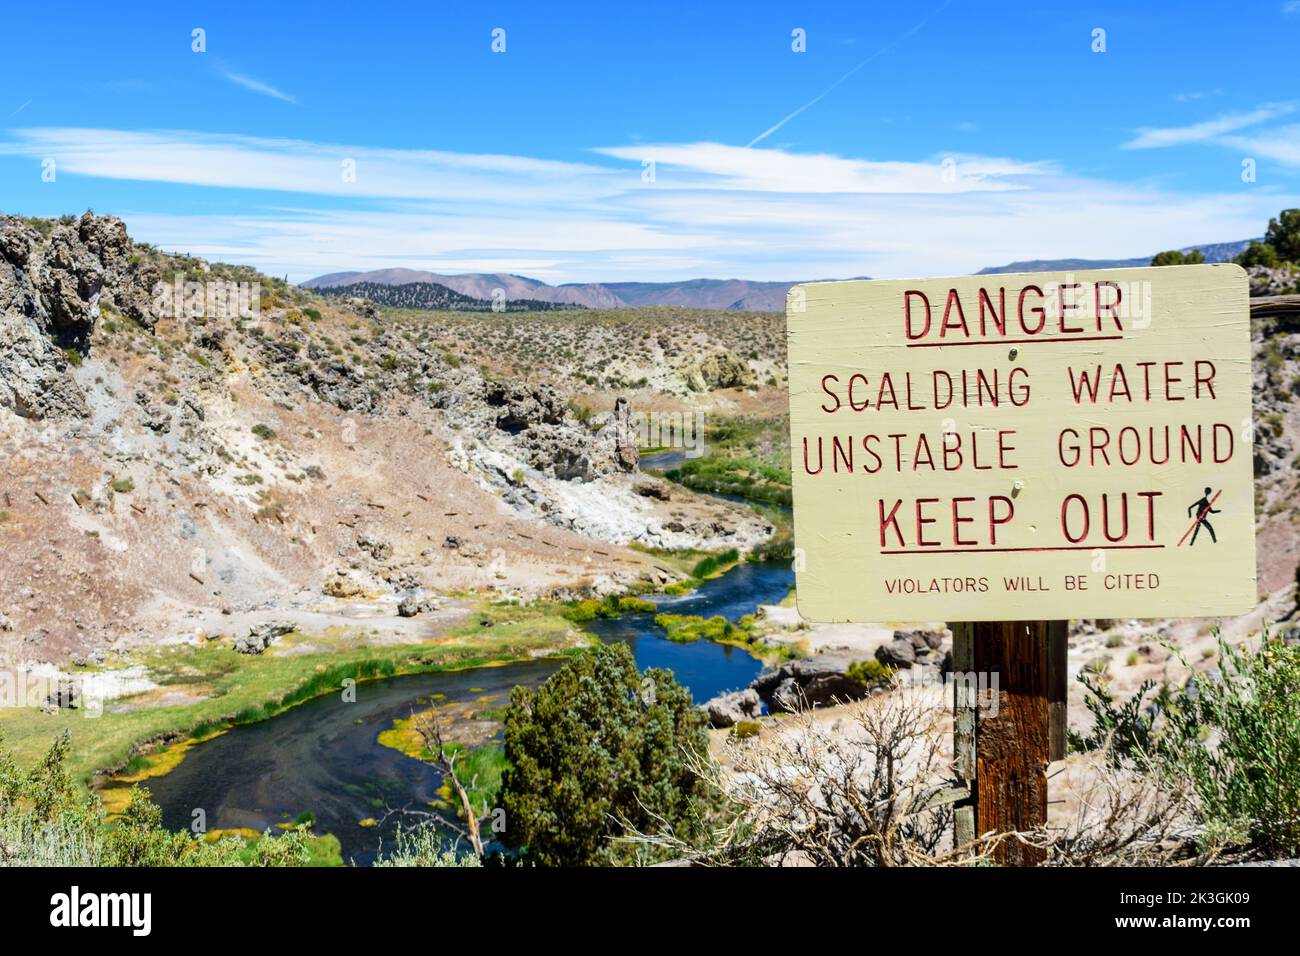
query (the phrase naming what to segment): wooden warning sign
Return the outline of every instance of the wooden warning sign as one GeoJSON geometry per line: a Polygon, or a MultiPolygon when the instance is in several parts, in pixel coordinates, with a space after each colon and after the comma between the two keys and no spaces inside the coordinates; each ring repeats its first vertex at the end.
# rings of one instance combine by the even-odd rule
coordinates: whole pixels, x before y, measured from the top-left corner
{"type": "Polygon", "coordinates": [[[1057,620],[1072,617],[1179,617],[1241,614],[1256,604],[1248,279],[1236,265],[1193,266],[907,280],[812,283],[793,287],[787,302],[798,609],[809,620],[1057,620]]]}

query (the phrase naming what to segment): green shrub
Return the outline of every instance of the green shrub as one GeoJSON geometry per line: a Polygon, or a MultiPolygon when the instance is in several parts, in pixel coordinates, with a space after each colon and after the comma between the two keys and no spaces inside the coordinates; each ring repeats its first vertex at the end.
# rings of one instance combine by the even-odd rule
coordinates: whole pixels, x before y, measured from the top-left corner
{"type": "Polygon", "coordinates": [[[1278,218],[1270,219],[1265,235],[1265,242],[1274,248],[1281,259],[1290,262],[1300,263],[1300,208],[1280,211],[1278,218]]]}
{"type": "Polygon", "coordinates": [[[889,686],[893,681],[895,673],[894,669],[876,659],[869,659],[852,662],[846,672],[846,676],[864,688],[875,688],[889,686]]]}
{"type": "Polygon", "coordinates": [[[133,480],[129,478],[118,479],[111,482],[111,488],[115,493],[126,494],[133,492],[135,488],[133,480]]]}
{"type": "Polygon", "coordinates": [[[752,562],[774,562],[791,561],[794,557],[794,540],[791,528],[787,526],[778,528],[771,538],[755,547],[748,556],[748,560],[752,562]]]}
{"type": "Polygon", "coordinates": [[[1219,667],[1217,678],[1194,672],[1181,695],[1162,687],[1153,699],[1155,718],[1141,709],[1144,696],[1155,686],[1148,680],[1131,699],[1118,706],[1106,689],[1082,675],[1088,705],[1097,724],[1087,738],[1071,732],[1070,745],[1077,749],[1107,748],[1108,759],[1121,766],[1127,759],[1152,772],[1169,787],[1193,795],[1205,844],[1234,844],[1267,857],[1293,857],[1300,854],[1300,645],[1266,637],[1257,651],[1230,646],[1219,637],[1219,667]]]}
{"type": "Polygon", "coordinates": [[[1154,256],[1151,263],[1152,266],[1161,266],[1195,264],[1199,264],[1205,261],[1203,253],[1198,249],[1194,249],[1189,252],[1184,252],[1177,250],[1170,250],[1161,252],[1154,256]]]}
{"type": "Polygon", "coordinates": [[[270,426],[264,423],[258,423],[251,428],[251,432],[257,437],[262,440],[272,440],[276,435],[275,430],[270,426]]]}
{"type": "Polygon", "coordinates": [[[386,854],[382,850],[373,865],[380,867],[461,867],[474,868],[481,867],[482,863],[474,853],[457,853],[455,848],[448,847],[446,832],[434,824],[425,824],[415,828],[398,830],[395,840],[395,850],[386,854]]]}
{"type": "Polygon", "coordinates": [[[595,599],[588,599],[574,603],[563,612],[563,616],[572,622],[580,624],[589,622],[596,619],[603,606],[603,602],[595,599]]]}
{"type": "Polygon", "coordinates": [[[503,777],[501,798],[508,829],[503,836],[529,860],[544,865],[578,865],[631,862],[656,857],[655,852],[615,840],[629,826],[641,832],[671,830],[684,840],[697,834],[705,785],[692,766],[709,758],[704,716],[669,671],[653,668],[639,674],[629,648],[624,643],[606,644],[569,662],[539,688],[515,687],[505,723],[505,755],[510,764],[503,777]]]}
{"type": "Polygon", "coordinates": [[[1280,264],[1280,259],[1275,248],[1268,243],[1252,242],[1247,248],[1235,258],[1235,262],[1245,268],[1253,266],[1262,266],[1272,269],[1277,268],[1280,264]]]}

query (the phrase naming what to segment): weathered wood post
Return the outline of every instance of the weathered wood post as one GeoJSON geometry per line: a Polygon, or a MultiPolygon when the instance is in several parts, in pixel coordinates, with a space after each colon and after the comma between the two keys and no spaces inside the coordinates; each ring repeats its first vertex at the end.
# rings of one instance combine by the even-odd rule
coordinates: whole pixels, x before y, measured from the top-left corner
{"type": "MultiPolygon", "coordinates": [[[[1064,757],[1067,621],[1028,621],[1024,622],[966,622],[953,625],[954,717],[954,767],[959,782],[970,790],[970,796],[956,806],[955,837],[959,846],[988,833],[1041,831],[1046,826],[1048,762],[1064,757]]],[[[1004,865],[1037,865],[1044,860],[1046,851],[1011,838],[996,846],[993,859],[1004,865]]]]}

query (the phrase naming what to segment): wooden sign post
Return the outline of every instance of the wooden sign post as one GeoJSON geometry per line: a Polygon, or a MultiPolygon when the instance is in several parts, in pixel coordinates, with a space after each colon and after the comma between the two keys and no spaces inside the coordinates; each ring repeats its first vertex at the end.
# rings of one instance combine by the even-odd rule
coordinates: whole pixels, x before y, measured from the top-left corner
{"type": "MultiPolygon", "coordinates": [[[[954,764],[956,776],[971,795],[956,806],[955,843],[963,846],[982,834],[1041,833],[1047,822],[1047,764],[1065,756],[1066,708],[1066,661],[1068,621],[1033,622],[972,622],[953,625],[953,669],[960,673],[1000,673],[1000,699],[996,716],[981,715],[981,706],[966,684],[954,682],[954,764]]],[[[994,860],[1005,865],[1035,865],[1043,860],[1044,850],[1030,843],[1009,839],[994,847],[994,860]]]]}
{"type": "MultiPolygon", "coordinates": [[[[1181,617],[1244,614],[1256,601],[1247,277],[1235,265],[808,284],[792,288],[787,303],[798,611],[809,621],[954,621],[953,672],[979,681],[954,680],[956,775],[970,795],[958,810],[957,839],[1042,829],[1047,819],[1046,763],[1065,754],[1066,625],[1070,618],[1181,617]]],[[[1043,851],[1010,838],[995,853],[1004,864],[1035,864],[1043,851]]]]}

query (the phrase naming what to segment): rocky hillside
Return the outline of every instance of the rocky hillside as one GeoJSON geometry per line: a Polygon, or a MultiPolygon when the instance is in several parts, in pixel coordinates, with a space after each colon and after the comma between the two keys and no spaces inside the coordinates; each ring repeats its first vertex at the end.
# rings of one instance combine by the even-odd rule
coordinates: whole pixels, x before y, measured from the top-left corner
{"type": "Polygon", "coordinates": [[[321,628],[375,613],[397,619],[397,609],[468,591],[518,597],[599,594],[676,577],[648,549],[755,547],[772,529],[748,510],[672,488],[639,473],[636,452],[617,425],[631,410],[611,400],[599,416],[575,415],[564,392],[544,376],[503,378],[466,355],[468,339],[439,341],[426,321],[382,321],[371,303],[320,297],[245,269],[169,255],[130,240],[120,220],[88,214],[53,222],[0,216],[0,459],[0,532],[8,557],[0,566],[0,657],[9,662],[50,661],[136,643],[182,642],[259,614],[296,615],[321,628]]]}

